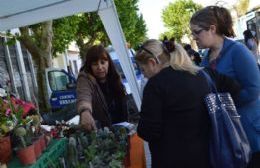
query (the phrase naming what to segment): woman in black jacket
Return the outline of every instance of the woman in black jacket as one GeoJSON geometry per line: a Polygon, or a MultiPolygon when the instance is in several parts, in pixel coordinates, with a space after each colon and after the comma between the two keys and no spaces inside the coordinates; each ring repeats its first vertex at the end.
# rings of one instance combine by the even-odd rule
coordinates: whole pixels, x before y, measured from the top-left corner
{"type": "MultiPolygon", "coordinates": [[[[143,98],[140,116],[141,116],[138,127],[138,135],[149,143],[152,157],[152,168],[189,168],[193,167],[204,168],[210,167],[209,162],[208,143],[209,145],[209,131],[210,123],[208,113],[203,100],[206,95],[210,92],[206,79],[198,72],[202,69],[194,65],[182,46],[178,44],[168,45],[163,45],[160,41],[154,40],[147,40],[138,52],[136,58],[145,76],[149,78],[148,82],[144,89],[143,98]]],[[[220,92],[230,92],[235,99],[239,91],[239,87],[237,83],[226,77],[218,74],[214,71],[210,70],[206,70],[216,82],[217,87],[220,92]]]]}

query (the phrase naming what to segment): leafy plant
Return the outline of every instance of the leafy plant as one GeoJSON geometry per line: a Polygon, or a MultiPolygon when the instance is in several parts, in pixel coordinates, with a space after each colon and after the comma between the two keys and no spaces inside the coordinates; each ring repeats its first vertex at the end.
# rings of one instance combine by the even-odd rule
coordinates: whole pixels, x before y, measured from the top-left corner
{"type": "MultiPolygon", "coordinates": [[[[75,156],[75,150],[77,148],[78,153],[76,155],[79,156],[79,162],[75,161],[74,157],[70,162],[70,167],[79,168],[83,167],[86,168],[96,168],[107,167],[118,168],[122,167],[123,160],[126,154],[127,148],[127,133],[126,129],[122,128],[112,129],[112,131],[107,128],[100,129],[96,132],[93,132],[89,134],[80,133],[80,134],[75,136],[78,141],[78,145],[75,147],[75,143],[69,143],[69,158],[75,156]],[[83,148],[83,153],[81,152],[83,148]],[[81,159],[82,157],[83,154],[83,159],[81,159]]],[[[75,142],[73,139],[71,142],[75,142]]]]}
{"type": "Polygon", "coordinates": [[[2,137],[9,133],[12,129],[13,130],[16,125],[22,122],[22,117],[23,111],[22,107],[14,103],[9,94],[7,94],[6,99],[2,99],[4,98],[0,97],[0,137],[2,137]]]}

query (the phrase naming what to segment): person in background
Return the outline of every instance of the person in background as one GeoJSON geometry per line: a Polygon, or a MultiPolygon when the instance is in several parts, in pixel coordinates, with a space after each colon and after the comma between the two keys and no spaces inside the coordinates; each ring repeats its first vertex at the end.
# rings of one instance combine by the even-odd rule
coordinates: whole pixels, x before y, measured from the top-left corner
{"type": "Polygon", "coordinates": [[[128,117],[126,103],[126,92],[122,83],[120,77],[115,68],[110,56],[102,45],[93,45],[88,51],[86,55],[86,60],[84,66],[82,67],[77,80],[77,110],[80,115],[80,123],[86,130],[90,131],[96,129],[95,119],[99,123],[101,127],[110,127],[112,124],[127,121],[128,117]]]}
{"type": "Polygon", "coordinates": [[[253,154],[249,167],[259,167],[260,157],[260,98],[259,100],[260,92],[260,75],[254,55],[247,49],[245,45],[229,39],[235,36],[232,26],[233,25],[231,16],[228,10],[224,7],[212,6],[208,6],[198,11],[191,17],[190,24],[190,28],[194,39],[199,44],[200,48],[209,48],[209,52],[204,58],[202,62],[202,66],[209,67],[238,81],[242,89],[239,96],[239,100],[237,107],[238,112],[241,116],[241,121],[249,140],[253,154]]]}
{"type": "MultiPolygon", "coordinates": [[[[152,157],[152,168],[189,168],[193,167],[204,168],[209,168],[209,131],[210,123],[208,113],[204,103],[203,99],[210,91],[207,81],[204,76],[199,74],[201,68],[193,64],[186,52],[181,45],[173,43],[166,45],[157,40],[150,39],[146,41],[137,52],[136,59],[140,66],[145,77],[149,79],[144,89],[143,97],[140,115],[141,117],[138,125],[137,132],[139,136],[148,142],[152,157]]],[[[207,71],[217,83],[216,85],[219,91],[229,91],[234,98],[239,94],[239,85],[232,80],[209,69],[207,71]]]]}
{"type": "Polygon", "coordinates": [[[248,29],[243,32],[245,44],[248,48],[254,55],[258,63],[259,60],[259,57],[258,46],[257,42],[251,31],[248,29]]]}
{"type": "Polygon", "coordinates": [[[199,66],[201,62],[201,59],[200,54],[193,49],[192,49],[190,44],[186,44],[184,47],[184,48],[190,57],[193,62],[197,65],[199,66]]]}

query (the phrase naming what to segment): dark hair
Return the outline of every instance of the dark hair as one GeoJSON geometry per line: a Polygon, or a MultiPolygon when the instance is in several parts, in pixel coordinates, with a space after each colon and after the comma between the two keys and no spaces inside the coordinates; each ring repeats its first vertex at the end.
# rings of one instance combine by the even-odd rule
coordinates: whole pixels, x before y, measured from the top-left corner
{"type": "Polygon", "coordinates": [[[192,49],[190,44],[185,44],[184,47],[185,50],[187,51],[191,49],[192,49]]]}
{"type": "Polygon", "coordinates": [[[167,52],[170,53],[174,51],[175,49],[175,38],[173,37],[171,37],[170,40],[163,42],[164,47],[165,47],[167,52]]]}
{"type": "Polygon", "coordinates": [[[248,29],[243,32],[245,42],[246,44],[248,40],[255,37],[253,36],[252,32],[248,29]]]}
{"type": "Polygon", "coordinates": [[[93,74],[91,66],[94,62],[96,62],[101,59],[106,60],[107,60],[109,64],[107,77],[107,81],[110,88],[115,94],[117,98],[121,98],[125,96],[126,93],[122,83],[121,80],[120,76],[116,70],[115,66],[109,54],[106,50],[102,45],[95,45],[91,47],[90,47],[86,54],[85,63],[82,69],[83,70],[87,73],[93,74]],[[105,53],[105,57],[104,55],[105,53]]]}
{"type": "Polygon", "coordinates": [[[191,24],[197,25],[202,28],[208,31],[211,25],[215,25],[217,34],[222,35],[224,35],[228,37],[234,37],[235,35],[233,28],[233,24],[231,15],[229,11],[226,8],[217,6],[208,6],[198,11],[194,14],[193,15],[190,21],[191,24]]]}

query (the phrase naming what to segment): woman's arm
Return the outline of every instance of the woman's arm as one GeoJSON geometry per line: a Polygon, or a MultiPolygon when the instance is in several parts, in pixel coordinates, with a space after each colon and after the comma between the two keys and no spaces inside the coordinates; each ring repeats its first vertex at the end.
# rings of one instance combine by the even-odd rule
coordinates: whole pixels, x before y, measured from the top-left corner
{"type": "Polygon", "coordinates": [[[95,130],[96,128],[95,122],[92,115],[92,91],[90,81],[87,76],[88,75],[83,72],[79,74],[77,81],[77,86],[76,90],[77,96],[77,103],[76,101],[77,107],[77,111],[79,112],[80,116],[80,123],[82,126],[82,127],[88,131],[95,130]]]}
{"type": "Polygon", "coordinates": [[[155,82],[150,80],[145,87],[144,90],[140,116],[141,116],[138,127],[137,131],[139,136],[145,140],[149,142],[159,140],[161,135],[162,125],[162,100],[161,93],[158,87],[159,86],[156,86],[155,82]]]}
{"type": "Polygon", "coordinates": [[[236,104],[238,103],[239,96],[241,88],[238,82],[230,77],[227,76],[219,73],[215,70],[213,70],[209,68],[205,68],[205,71],[207,71],[214,81],[217,88],[218,92],[229,92],[231,95],[233,99],[236,104]]]}
{"type": "Polygon", "coordinates": [[[87,74],[83,73],[80,73],[77,80],[76,95],[77,93],[77,110],[80,114],[80,112],[84,111],[84,109],[88,109],[91,113],[92,111],[92,92],[89,79],[88,80],[87,74]]]}
{"type": "Polygon", "coordinates": [[[257,66],[255,59],[253,55],[246,47],[241,45],[242,46],[236,46],[241,48],[234,48],[238,51],[232,55],[233,59],[233,65],[236,76],[235,77],[241,86],[241,90],[240,94],[239,103],[241,105],[249,103],[259,98],[260,88],[260,72],[257,66]]]}

